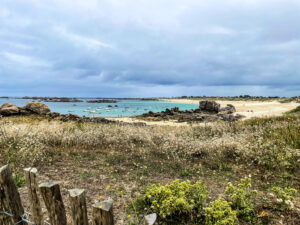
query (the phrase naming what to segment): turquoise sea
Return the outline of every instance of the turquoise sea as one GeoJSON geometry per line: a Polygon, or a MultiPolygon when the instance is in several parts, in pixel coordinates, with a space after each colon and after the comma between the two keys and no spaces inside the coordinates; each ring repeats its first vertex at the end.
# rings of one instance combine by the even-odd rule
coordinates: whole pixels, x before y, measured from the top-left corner
{"type": "MultiPolygon", "coordinates": [[[[180,110],[194,109],[198,108],[198,105],[190,104],[174,103],[162,101],[128,100],[117,100],[117,103],[87,103],[86,100],[94,100],[92,99],[79,99],[84,101],[82,102],[67,102],[69,103],[61,102],[42,102],[49,106],[52,112],[56,112],[64,114],[72,113],[70,114],[76,114],[80,116],[95,117],[126,117],[140,115],[150,111],[155,112],[159,112],[163,111],[167,108],[179,107],[180,110]],[[111,107],[107,107],[110,105],[111,107]]],[[[28,101],[34,101],[29,99],[5,98],[0,98],[0,106],[4,103],[10,102],[15,104],[18,106],[24,106],[28,101]]]]}

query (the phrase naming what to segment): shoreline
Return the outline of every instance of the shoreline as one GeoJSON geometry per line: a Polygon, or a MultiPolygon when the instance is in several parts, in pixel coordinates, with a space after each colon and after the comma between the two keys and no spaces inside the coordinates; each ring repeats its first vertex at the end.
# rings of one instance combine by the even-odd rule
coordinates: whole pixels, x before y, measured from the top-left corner
{"type": "MultiPolygon", "coordinates": [[[[215,102],[219,103],[222,108],[228,104],[231,104],[235,106],[236,110],[237,110],[235,114],[240,114],[246,117],[243,120],[256,117],[261,117],[280,116],[284,114],[284,113],[293,109],[300,105],[299,103],[293,102],[285,103],[281,103],[275,100],[269,101],[253,101],[249,100],[245,101],[233,101],[219,100],[215,102]]],[[[162,101],[166,101],[176,103],[195,104],[199,104],[199,100],[181,99],[161,99],[162,101]]]]}

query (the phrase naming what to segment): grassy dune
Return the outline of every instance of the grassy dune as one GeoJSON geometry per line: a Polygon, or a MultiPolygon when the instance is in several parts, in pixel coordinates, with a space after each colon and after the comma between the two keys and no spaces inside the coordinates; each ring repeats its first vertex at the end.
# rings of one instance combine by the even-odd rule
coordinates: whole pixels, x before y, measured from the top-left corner
{"type": "MultiPolygon", "coordinates": [[[[145,189],[155,183],[167,184],[176,179],[196,181],[201,180],[206,184],[210,194],[207,202],[215,200],[220,196],[226,198],[225,189],[228,182],[234,183],[251,174],[252,187],[258,190],[258,195],[254,201],[256,220],[263,224],[260,216],[262,212],[266,213],[268,224],[275,224],[282,220],[284,224],[297,224],[299,220],[299,209],[300,205],[299,196],[293,201],[293,207],[285,210],[279,210],[275,201],[270,197],[271,189],[274,185],[281,188],[290,187],[300,190],[300,149],[300,119],[299,114],[292,114],[280,117],[253,119],[232,123],[219,122],[205,126],[182,126],[178,127],[160,126],[137,127],[130,125],[112,125],[84,123],[49,121],[35,117],[16,117],[4,118],[0,120],[0,164],[10,163],[18,177],[22,177],[22,168],[35,165],[41,172],[41,180],[57,180],[62,181],[64,198],[66,199],[66,189],[75,187],[88,189],[88,204],[110,197],[115,200],[116,220],[117,224],[141,224],[141,216],[136,209],[129,207],[132,201],[141,197],[145,194],[145,189]]],[[[239,219],[239,224],[250,224],[250,222],[239,219]]]]}

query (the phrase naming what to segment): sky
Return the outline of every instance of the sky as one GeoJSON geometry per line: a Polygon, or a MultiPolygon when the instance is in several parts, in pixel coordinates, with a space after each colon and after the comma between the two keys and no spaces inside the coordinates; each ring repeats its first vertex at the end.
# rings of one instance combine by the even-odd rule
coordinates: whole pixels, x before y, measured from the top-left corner
{"type": "Polygon", "coordinates": [[[0,0],[0,96],[46,96],[109,97],[167,97],[187,95],[202,96],[232,96],[246,94],[257,96],[300,96],[300,0],[135,0],[0,0]]]}

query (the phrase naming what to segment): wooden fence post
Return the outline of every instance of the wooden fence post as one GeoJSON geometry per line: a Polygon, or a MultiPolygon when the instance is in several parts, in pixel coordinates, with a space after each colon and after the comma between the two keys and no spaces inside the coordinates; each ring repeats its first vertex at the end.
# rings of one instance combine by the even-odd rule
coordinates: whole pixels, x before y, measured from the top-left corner
{"type": "Polygon", "coordinates": [[[83,189],[71,189],[73,190],[69,190],[69,197],[71,210],[72,218],[72,224],[75,225],[88,225],[87,209],[86,205],[85,190],[83,189]]]}
{"type": "Polygon", "coordinates": [[[6,165],[0,168],[0,185],[2,194],[0,195],[4,195],[4,203],[1,205],[6,206],[9,211],[10,214],[12,214],[12,219],[14,223],[18,223],[18,225],[26,225],[26,223],[22,221],[24,214],[24,209],[22,205],[20,195],[18,191],[18,189],[13,179],[11,170],[8,165],[6,165]]]}
{"type": "Polygon", "coordinates": [[[113,207],[112,209],[113,201],[111,200],[107,200],[95,204],[94,203],[92,212],[93,218],[93,225],[114,225],[113,212],[113,207]]]}
{"type": "Polygon", "coordinates": [[[0,213],[0,225],[10,225],[14,224],[12,222],[12,218],[4,213],[9,211],[9,208],[7,204],[6,197],[4,193],[4,190],[1,185],[0,187],[0,211],[3,211],[1,212],[0,213]]]}
{"type": "Polygon", "coordinates": [[[59,184],[55,182],[48,182],[40,185],[39,184],[40,192],[41,194],[45,203],[45,205],[49,214],[49,217],[51,225],[66,225],[67,223],[65,209],[60,191],[59,184]]]}
{"type": "Polygon", "coordinates": [[[40,205],[40,201],[38,195],[38,189],[36,175],[37,177],[37,169],[35,168],[26,168],[25,170],[24,168],[26,184],[28,191],[28,195],[30,202],[30,207],[33,219],[33,222],[37,225],[42,225],[44,224],[42,210],[40,205]]]}
{"type": "Polygon", "coordinates": [[[157,214],[155,213],[147,215],[145,217],[145,225],[151,225],[155,224],[157,218],[157,214]]]}

